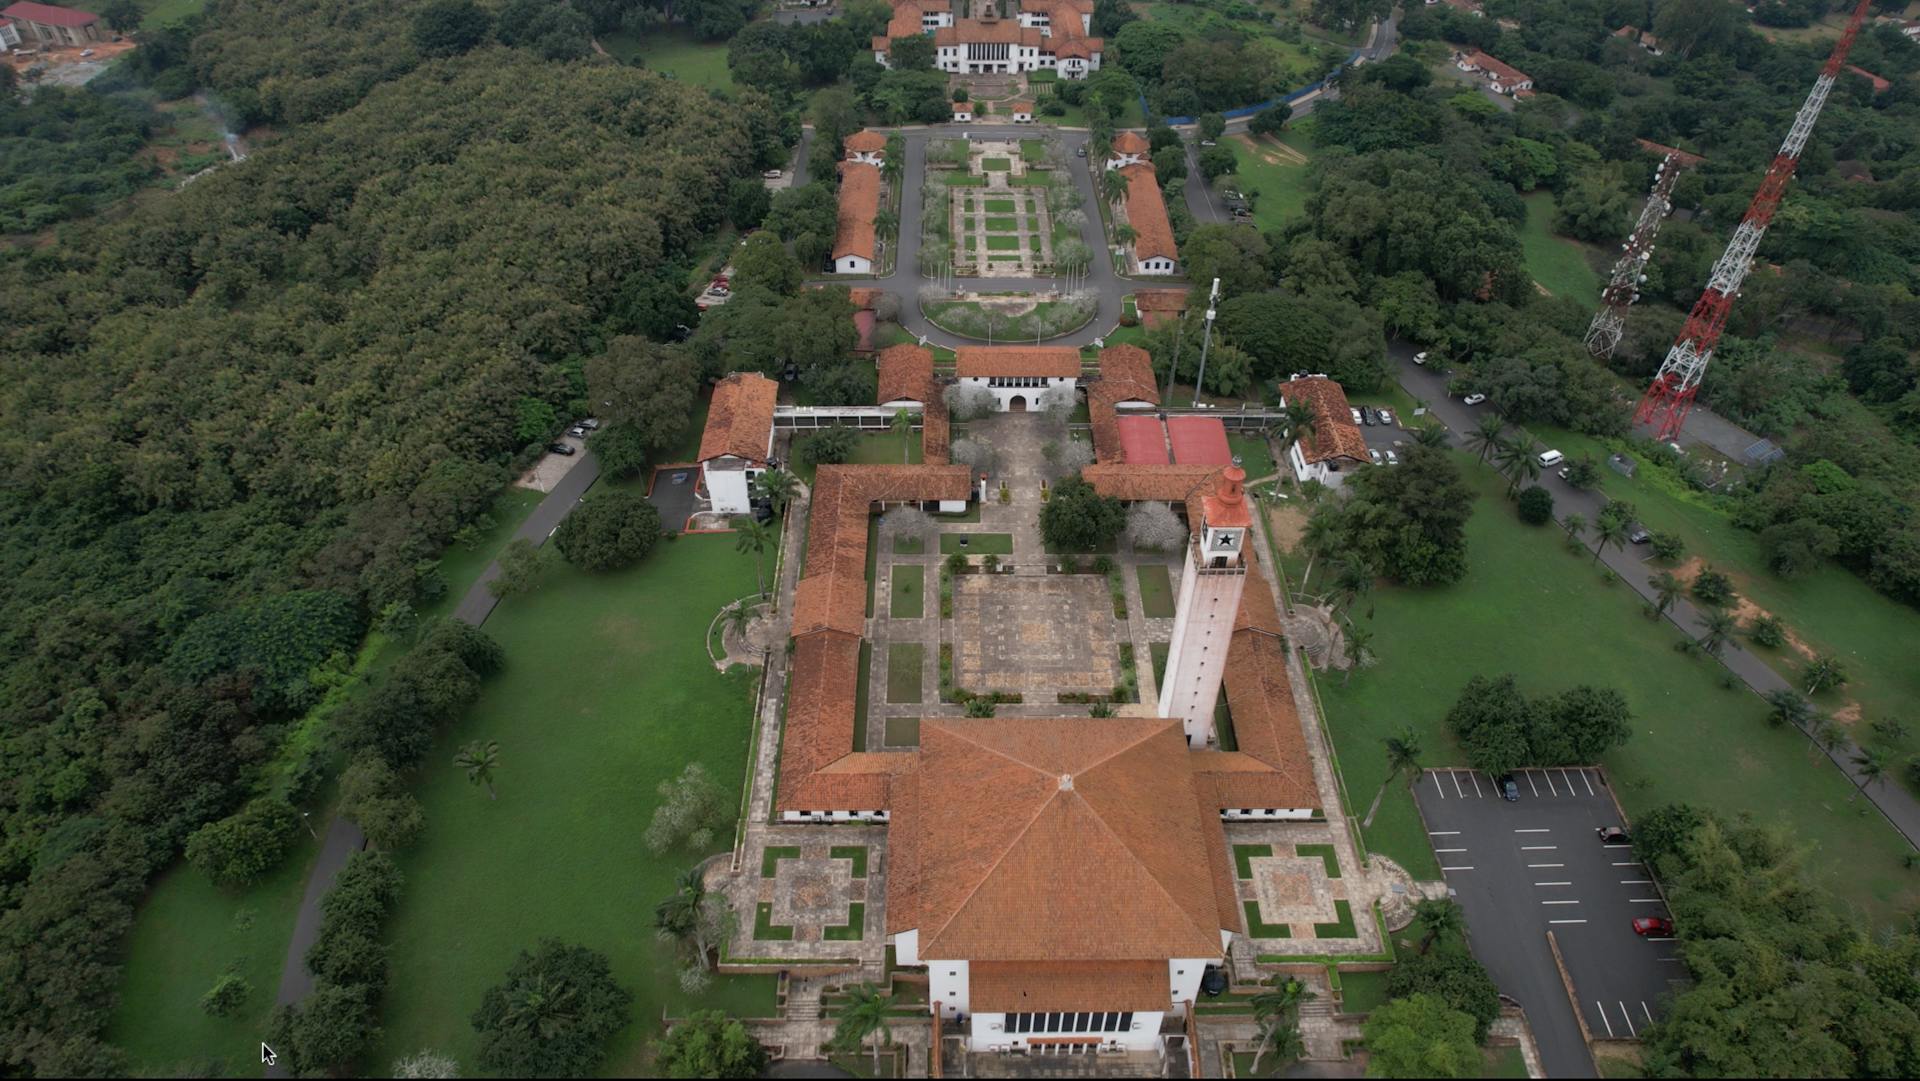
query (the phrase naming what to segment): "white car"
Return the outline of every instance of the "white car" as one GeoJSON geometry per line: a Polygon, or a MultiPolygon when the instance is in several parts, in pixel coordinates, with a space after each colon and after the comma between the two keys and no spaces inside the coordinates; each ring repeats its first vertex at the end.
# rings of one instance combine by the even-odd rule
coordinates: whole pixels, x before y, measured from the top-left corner
{"type": "Polygon", "coordinates": [[[1358,408],[1350,408],[1351,417],[1354,425],[1358,426],[1365,423],[1363,415],[1358,408]]]}
{"type": "Polygon", "coordinates": [[[770,169],[763,172],[763,179],[779,179],[784,175],[784,171],[780,169],[770,169]]]}
{"type": "Polygon", "coordinates": [[[1413,360],[1416,365],[1425,365],[1430,357],[1428,351],[1420,351],[1414,355],[1413,360]]]}
{"type": "Polygon", "coordinates": [[[1385,464],[1381,450],[1369,448],[1369,453],[1374,464],[1379,465],[1385,464]]]}
{"type": "Polygon", "coordinates": [[[1463,400],[1465,405],[1474,406],[1480,404],[1486,400],[1486,395],[1479,393],[1474,393],[1466,396],[1463,400]]]}
{"type": "Polygon", "coordinates": [[[1396,424],[1395,418],[1389,409],[1383,407],[1378,410],[1378,414],[1382,423],[1390,426],[1396,424]]]}
{"type": "Polygon", "coordinates": [[[1389,449],[1384,452],[1387,465],[1392,466],[1400,464],[1399,459],[1394,450],[1389,449]]]}

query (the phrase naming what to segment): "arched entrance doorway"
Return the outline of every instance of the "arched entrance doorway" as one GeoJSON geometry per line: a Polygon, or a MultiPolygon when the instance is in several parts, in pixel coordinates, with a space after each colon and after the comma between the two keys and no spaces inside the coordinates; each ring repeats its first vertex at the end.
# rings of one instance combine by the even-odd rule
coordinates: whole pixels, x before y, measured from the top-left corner
{"type": "Polygon", "coordinates": [[[1027,411],[1027,403],[1024,396],[1016,395],[1009,399],[1008,408],[1008,412],[1023,412],[1027,411]]]}

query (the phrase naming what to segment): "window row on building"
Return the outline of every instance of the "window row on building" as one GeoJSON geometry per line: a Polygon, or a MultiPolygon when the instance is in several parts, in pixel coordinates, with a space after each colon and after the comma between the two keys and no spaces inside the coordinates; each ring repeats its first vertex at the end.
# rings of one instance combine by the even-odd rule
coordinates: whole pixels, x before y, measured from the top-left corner
{"type": "Polygon", "coordinates": [[[1016,377],[996,376],[988,378],[987,385],[993,388],[1047,388],[1060,380],[1053,377],[1016,377]]]}
{"type": "Polygon", "coordinates": [[[1130,1012],[1022,1012],[1007,1014],[1006,1032],[1010,1034],[1072,1033],[1118,1032],[1130,1031],[1134,1014],[1130,1012]]]}

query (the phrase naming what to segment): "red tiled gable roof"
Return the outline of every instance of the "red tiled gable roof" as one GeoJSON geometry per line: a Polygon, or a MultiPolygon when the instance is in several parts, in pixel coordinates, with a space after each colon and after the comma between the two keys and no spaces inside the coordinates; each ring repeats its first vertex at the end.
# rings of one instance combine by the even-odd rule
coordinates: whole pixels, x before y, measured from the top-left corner
{"type": "Polygon", "coordinates": [[[1170,987],[1165,960],[1138,961],[1068,962],[980,962],[969,966],[969,1006],[974,1013],[1061,1012],[1100,1010],[1146,1012],[1168,1010],[1170,1003],[1170,987]]]}
{"type": "Polygon", "coordinates": [[[1090,59],[1093,54],[1101,51],[1103,47],[1102,38],[1074,36],[1053,43],[1052,51],[1059,59],[1071,58],[1090,59]]]}
{"type": "Polygon", "coordinates": [[[1151,311],[1178,313],[1186,311],[1189,305],[1188,292],[1182,289],[1142,289],[1135,292],[1136,309],[1143,313],[1151,311]]]}
{"type": "Polygon", "coordinates": [[[1223,831],[1202,811],[1179,721],[1155,718],[963,719],[925,719],[911,794],[893,816],[887,922],[889,932],[919,929],[922,958],[1005,962],[1093,962],[1218,957],[1222,924],[1209,847],[1223,831]]]}
{"type": "Polygon", "coordinates": [[[1637,28],[1631,25],[1624,25],[1615,31],[1610,36],[1637,40],[1640,32],[1637,28]]]}
{"type": "Polygon", "coordinates": [[[878,209],[880,178],[878,167],[866,162],[841,162],[840,166],[841,180],[838,197],[837,231],[832,254],[835,259],[850,255],[872,260],[875,256],[875,232],[874,219],[878,209]]]}
{"type": "Polygon", "coordinates": [[[919,466],[823,466],[818,470],[808,507],[807,548],[795,593],[791,634],[794,642],[777,789],[777,807],[782,811],[877,811],[889,807],[891,775],[911,765],[912,757],[904,753],[853,753],[860,628],[864,627],[867,522],[873,503],[967,499],[971,487],[966,468],[923,464],[919,466]]]}
{"type": "Polygon", "coordinates": [[[1119,460],[1131,465],[1166,465],[1171,463],[1165,432],[1160,419],[1156,416],[1149,414],[1118,417],[1115,426],[1118,436],[1120,453],[1119,460]]]}
{"type": "Polygon", "coordinates": [[[1142,347],[1124,344],[1106,347],[1099,353],[1099,384],[1112,383],[1137,395],[1143,400],[1158,404],[1160,400],[1150,354],[1142,347]]]}
{"type": "Polygon", "coordinates": [[[1128,180],[1126,203],[1128,224],[1135,230],[1136,236],[1133,246],[1136,259],[1163,258],[1176,261],[1177,253],[1173,235],[1160,189],[1151,165],[1137,164],[1122,168],[1128,180]]]}
{"type": "MultiPolygon", "coordinates": [[[[849,298],[856,310],[871,309],[884,291],[874,287],[848,287],[849,298]]],[[[819,286],[823,288],[831,288],[834,286],[819,286]]]]}
{"type": "Polygon", "coordinates": [[[1363,434],[1352,422],[1350,408],[1342,388],[1331,380],[1316,376],[1282,382],[1278,387],[1286,400],[1304,402],[1314,410],[1314,428],[1300,443],[1302,455],[1309,464],[1340,457],[1366,462],[1369,458],[1363,434]]]}
{"type": "Polygon", "coordinates": [[[1233,456],[1229,447],[1223,422],[1216,416],[1174,416],[1167,419],[1166,428],[1175,463],[1224,467],[1232,465],[1233,456]]]}
{"type": "Polygon", "coordinates": [[[1510,86],[1519,82],[1531,82],[1530,76],[1482,51],[1474,50],[1467,58],[1469,63],[1492,76],[1501,83],[1510,86]]]}
{"type": "Polygon", "coordinates": [[[933,381],[933,356],[929,350],[918,345],[900,344],[881,350],[877,356],[877,402],[881,404],[898,400],[912,400],[924,403],[928,400],[929,388],[933,381]]]}
{"type": "Polygon", "coordinates": [[[1249,576],[1235,620],[1234,631],[1248,630],[1279,637],[1283,632],[1279,611],[1273,595],[1260,571],[1254,549],[1249,547],[1244,553],[1248,561],[1249,576]]]}
{"type": "Polygon", "coordinates": [[[702,462],[729,455],[755,462],[764,462],[768,456],[778,389],[777,383],[757,373],[734,373],[723,379],[715,386],[697,457],[702,462]]]}
{"type": "MultiPolygon", "coordinates": [[[[1287,644],[1285,638],[1244,629],[1230,638],[1225,690],[1239,753],[1268,766],[1268,774],[1245,772],[1237,774],[1235,799],[1244,799],[1254,794],[1253,785],[1264,784],[1258,801],[1222,804],[1226,807],[1299,808],[1319,806],[1320,799],[1287,668],[1287,644]]],[[[1246,590],[1267,589],[1264,580],[1249,578],[1246,590]]]]}
{"type": "Polygon", "coordinates": [[[884,135],[869,128],[848,136],[843,141],[844,149],[849,153],[876,153],[885,149],[887,139],[884,135]]]}
{"type": "Polygon", "coordinates": [[[1025,113],[1030,114],[1033,110],[1033,103],[1028,101],[1021,100],[1017,100],[1007,104],[1007,111],[1011,114],[1018,114],[1025,113]]]}
{"type": "Polygon", "coordinates": [[[954,102],[952,111],[954,115],[970,115],[972,112],[971,102],[954,102]]]}
{"type": "Polygon", "coordinates": [[[1147,153],[1150,148],[1150,142],[1139,133],[1130,130],[1118,133],[1112,141],[1112,149],[1116,154],[1125,155],[1141,155],[1147,153]]]}
{"type": "Polygon", "coordinates": [[[95,14],[79,10],[32,2],[18,2],[4,9],[0,14],[21,21],[49,25],[77,28],[92,25],[100,20],[95,14]]]}
{"type": "Polygon", "coordinates": [[[956,349],[956,373],[959,378],[1024,377],[1078,378],[1082,367],[1079,350],[1071,347],[1003,346],[963,346],[956,349]]]}
{"type": "Polygon", "coordinates": [[[1868,80],[1876,93],[1884,92],[1892,86],[1890,81],[1876,74],[1852,64],[1846,64],[1846,70],[1868,80]]]}
{"type": "Polygon", "coordinates": [[[1187,502],[1188,496],[1219,471],[1213,466],[1143,466],[1101,463],[1082,469],[1082,477],[1093,486],[1098,494],[1128,501],[1187,502]]]}

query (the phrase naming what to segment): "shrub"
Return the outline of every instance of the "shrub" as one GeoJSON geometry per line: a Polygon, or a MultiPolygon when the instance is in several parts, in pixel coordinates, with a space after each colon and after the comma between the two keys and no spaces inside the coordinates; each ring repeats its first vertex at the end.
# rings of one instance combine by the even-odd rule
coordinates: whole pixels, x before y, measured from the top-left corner
{"type": "Polygon", "coordinates": [[[1701,603],[1714,607],[1726,607],[1733,603],[1736,596],[1731,579],[1723,573],[1714,570],[1709,567],[1703,567],[1695,578],[1691,586],[1692,597],[1701,603]]]}
{"type": "Polygon", "coordinates": [[[1104,547],[1112,543],[1126,524],[1126,513],[1120,500],[1101,496],[1080,477],[1071,476],[1062,480],[1041,512],[1041,528],[1047,544],[1055,549],[1085,551],[1104,547]]]}
{"type": "Polygon", "coordinates": [[[563,521],[554,535],[554,545],[570,563],[592,572],[610,571],[630,565],[647,555],[660,538],[661,526],[657,509],[642,496],[613,489],[579,504],[563,521]]]}
{"type": "Polygon", "coordinates": [[[1520,519],[1530,525],[1545,525],[1551,521],[1554,504],[1552,494],[1542,486],[1534,485],[1523,490],[1518,499],[1517,508],[1520,519]]]}
{"type": "Polygon", "coordinates": [[[479,1035],[481,1065],[507,1076],[534,1077],[578,1077],[593,1073],[604,1056],[606,1039],[628,1024],[632,994],[614,982],[606,956],[585,948],[545,938],[534,953],[522,952],[508,971],[505,981],[487,990],[470,1023],[479,1035]]]}
{"type": "Polygon", "coordinates": [[[844,463],[851,457],[857,436],[853,430],[840,425],[834,426],[815,432],[802,442],[797,455],[807,464],[818,466],[844,463]]]}
{"type": "Polygon", "coordinates": [[[1776,649],[1784,645],[1786,641],[1786,634],[1784,626],[1778,618],[1769,614],[1760,616],[1753,620],[1747,629],[1750,638],[1756,643],[1764,647],[1776,649]]]}
{"type": "Polygon", "coordinates": [[[341,813],[358,825],[378,847],[386,849],[402,848],[411,843],[424,826],[424,816],[420,804],[403,786],[397,774],[389,764],[375,755],[363,754],[356,757],[341,777],[341,813]]]}
{"type": "Polygon", "coordinates": [[[185,853],[187,861],[208,875],[215,884],[226,887],[243,887],[256,882],[284,858],[300,829],[299,813],[290,805],[280,799],[262,798],[250,803],[234,815],[202,827],[188,838],[185,853]]]}
{"type": "Polygon", "coordinates": [[[251,984],[237,973],[225,972],[217,979],[212,988],[201,997],[200,1004],[203,1011],[213,1017],[226,1017],[238,1010],[252,992],[251,984]]]}

